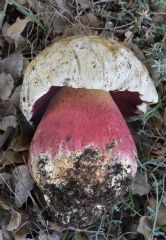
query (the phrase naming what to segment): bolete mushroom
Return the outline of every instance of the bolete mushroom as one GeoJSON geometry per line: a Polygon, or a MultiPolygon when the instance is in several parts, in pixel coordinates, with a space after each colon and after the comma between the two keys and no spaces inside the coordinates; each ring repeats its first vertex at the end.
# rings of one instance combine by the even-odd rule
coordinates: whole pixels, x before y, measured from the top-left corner
{"type": "Polygon", "coordinates": [[[137,110],[145,112],[148,104],[157,103],[158,97],[154,86],[146,68],[128,48],[118,42],[95,36],[86,37],[79,36],[77,37],[70,37],[56,42],[41,52],[29,65],[25,73],[21,95],[21,109],[27,119],[36,122],[47,105],[47,107],[34,135],[29,152],[29,169],[34,179],[40,187],[47,203],[59,224],[65,227],[78,228],[83,228],[95,222],[105,211],[109,211],[117,198],[125,193],[136,173],[137,165],[137,154],[134,141],[122,115],[127,116],[132,115],[137,110]]]}

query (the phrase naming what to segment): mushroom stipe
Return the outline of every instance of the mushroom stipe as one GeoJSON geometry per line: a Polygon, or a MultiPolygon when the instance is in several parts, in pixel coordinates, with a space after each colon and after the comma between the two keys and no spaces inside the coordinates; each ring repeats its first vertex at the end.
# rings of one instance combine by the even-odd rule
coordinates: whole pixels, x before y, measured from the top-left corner
{"type": "Polygon", "coordinates": [[[37,128],[30,148],[29,161],[29,168],[33,177],[43,189],[47,203],[54,212],[57,220],[61,225],[80,228],[84,227],[98,219],[105,212],[111,210],[112,203],[128,189],[129,184],[135,175],[136,171],[136,150],[134,142],[127,126],[121,114],[109,93],[101,90],[76,89],[64,87],[52,99],[42,119],[37,128]]]}

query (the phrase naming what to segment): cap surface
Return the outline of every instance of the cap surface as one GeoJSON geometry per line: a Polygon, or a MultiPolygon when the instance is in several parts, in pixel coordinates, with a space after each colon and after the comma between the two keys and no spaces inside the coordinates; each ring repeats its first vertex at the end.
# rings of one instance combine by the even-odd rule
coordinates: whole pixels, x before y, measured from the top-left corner
{"type": "Polygon", "coordinates": [[[158,96],[152,81],[146,68],[136,57],[130,50],[123,45],[113,40],[107,40],[107,39],[95,36],[74,36],[56,42],[45,49],[30,63],[25,72],[21,95],[20,103],[21,109],[28,121],[32,118],[33,111],[33,107],[36,101],[49,91],[52,86],[67,86],[77,88],[97,89],[109,91],[116,91],[114,90],[122,91],[127,90],[133,92],[138,92],[140,95],[140,99],[143,101],[142,106],[138,106],[139,109],[146,111],[146,103],[156,103],[158,100],[158,96]]]}

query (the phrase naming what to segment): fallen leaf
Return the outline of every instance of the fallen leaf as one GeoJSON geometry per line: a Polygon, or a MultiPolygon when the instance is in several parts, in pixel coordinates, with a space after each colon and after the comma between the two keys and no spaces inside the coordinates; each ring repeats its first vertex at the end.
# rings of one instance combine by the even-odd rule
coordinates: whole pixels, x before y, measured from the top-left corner
{"type": "Polygon", "coordinates": [[[0,185],[2,185],[12,177],[12,175],[8,173],[4,172],[2,173],[0,173],[0,185]]]}
{"type": "Polygon", "coordinates": [[[14,240],[23,240],[26,239],[24,240],[30,239],[25,237],[30,233],[28,232],[30,232],[28,228],[26,227],[28,226],[25,226],[18,231],[17,232],[14,237],[14,240]]]}
{"type": "Polygon", "coordinates": [[[0,36],[0,55],[2,55],[2,49],[4,48],[5,44],[5,42],[3,36],[0,36]]]}
{"type": "Polygon", "coordinates": [[[3,116],[16,115],[16,109],[14,105],[9,101],[2,101],[4,102],[0,102],[0,118],[5,117],[3,116]]]}
{"type": "Polygon", "coordinates": [[[40,231],[39,233],[38,240],[60,240],[60,237],[59,236],[55,231],[51,234],[46,231],[40,231]]]}
{"type": "Polygon", "coordinates": [[[137,232],[142,234],[144,236],[145,240],[149,240],[151,235],[151,227],[148,219],[147,216],[142,216],[139,220],[139,225],[137,229],[137,232]]]}
{"type": "MultiPolygon", "coordinates": [[[[153,148],[152,153],[160,157],[163,156],[165,156],[166,150],[166,144],[164,143],[165,144],[158,142],[153,146],[153,148]]],[[[164,135],[163,136],[164,138],[164,135]]]]}
{"type": "Polygon", "coordinates": [[[7,227],[6,224],[2,223],[1,225],[1,229],[3,238],[3,240],[13,240],[13,236],[11,232],[7,231],[7,227]]]}
{"type": "Polygon", "coordinates": [[[0,67],[1,71],[4,71],[12,76],[15,82],[16,85],[18,80],[21,76],[23,71],[24,63],[24,59],[22,53],[18,52],[16,53],[15,53],[11,55],[6,58],[5,58],[1,61],[1,65],[0,67]]]}
{"type": "Polygon", "coordinates": [[[4,147],[3,146],[10,136],[13,130],[16,126],[17,124],[16,111],[16,107],[9,101],[3,101],[5,102],[0,102],[0,131],[1,129],[0,136],[0,148],[4,147]]]}
{"type": "Polygon", "coordinates": [[[10,24],[9,23],[5,21],[2,28],[2,32],[5,39],[9,44],[13,44],[14,42],[14,40],[12,39],[6,34],[7,30],[10,26],[10,24]]]}
{"type": "Polygon", "coordinates": [[[70,10],[67,2],[69,1],[66,0],[54,0],[54,5],[64,11],[65,11],[69,12],[70,10]]]}
{"type": "MultiPolygon", "coordinates": [[[[7,131],[6,131],[2,133],[0,133],[0,148],[2,148],[5,143],[10,136],[13,130],[13,128],[12,127],[8,127],[7,131]]],[[[1,158],[0,156],[0,160],[1,162],[1,158]]]]}
{"type": "Polygon", "coordinates": [[[98,35],[98,33],[92,29],[87,27],[81,27],[80,24],[74,24],[71,26],[69,26],[64,29],[63,35],[59,38],[57,39],[62,39],[66,37],[78,35],[98,35]]]}
{"type": "Polygon", "coordinates": [[[0,229],[0,240],[4,240],[2,235],[2,231],[0,229]]]}
{"type": "Polygon", "coordinates": [[[138,172],[133,183],[131,187],[131,190],[133,194],[139,194],[137,195],[142,196],[148,194],[150,190],[150,184],[148,182],[146,175],[139,173],[138,172]]]}
{"type": "Polygon", "coordinates": [[[52,221],[48,220],[48,225],[51,229],[57,231],[55,232],[60,232],[61,231],[61,227],[54,221],[52,221]]]}
{"type": "Polygon", "coordinates": [[[23,85],[20,85],[16,87],[11,95],[9,99],[15,106],[19,106],[20,98],[20,94],[22,86],[23,85]]]}
{"type": "Polygon", "coordinates": [[[0,147],[2,147],[7,140],[11,133],[13,129],[14,126],[15,128],[17,123],[16,114],[16,109],[14,105],[11,102],[7,101],[3,101],[5,102],[0,102],[0,130],[4,132],[1,132],[0,135],[0,147]]]}
{"type": "Polygon", "coordinates": [[[17,124],[17,120],[15,116],[5,116],[7,117],[2,117],[4,118],[0,119],[0,130],[3,131],[7,131],[8,127],[13,126],[11,127],[15,128],[17,124]]]}
{"type": "Polygon", "coordinates": [[[83,10],[84,10],[90,7],[90,3],[89,2],[91,1],[87,0],[78,0],[78,2],[83,10]]]}
{"type": "Polygon", "coordinates": [[[138,224],[137,224],[132,221],[131,222],[127,222],[127,223],[125,227],[125,235],[127,238],[127,240],[130,240],[137,239],[137,232],[138,224]]]}
{"type": "Polygon", "coordinates": [[[161,1],[155,0],[151,0],[151,6],[153,14],[152,17],[151,16],[153,22],[156,23],[160,23],[158,24],[165,23],[166,21],[166,14],[165,16],[166,7],[165,3],[161,1]]]}
{"type": "Polygon", "coordinates": [[[11,150],[7,150],[7,151],[0,152],[0,165],[5,166],[17,163],[23,163],[24,161],[23,157],[21,153],[15,152],[11,150]]]}
{"type": "Polygon", "coordinates": [[[150,128],[150,132],[151,131],[156,134],[161,130],[162,130],[162,125],[164,124],[164,120],[163,116],[159,113],[158,112],[157,116],[153,116],[153,118],[149,119],[150,128]]]}
{"type": "Polygon", "coordinates": [[[21,222],[21,214],[12,207],[11,204],[5,202],[4,200],[0,199],[0,207],[10,212],[11,216],[9,224],[7,225],[7,229],[8,231],[12,231],[18,228],[21,222]]]}
{"type": "Polygon", "coordinates": [[[80,15],[80,20],[83,25],[90,27],[95,27],[93,28],[101,27],[102,25],[102,24],[101,20],[92,13],[87,13],[85,14],[81,16],[80,15]]]}
{"type": "Polygon", "coordinates": [[[21,165],[19,166],[13,170],[13,177],[15,189],[15,203],[18,208],[22,206],[27,200],[27,199],[29,196],[31,189],[32,191],[33,185],[33,180],[29,173],[27,166],[23,165],[21,165]]]}
{"type": "Polygon", "coordinates": [[[15,136],[14,135],[10,143],[10,149],[14,150],[16,152],[22,151],[29,150],[29,149],[33,134],[33,127],[27,122],[23,120],[19,119],[19,123],[15,136]]]}
{"type": "Polygon", "coordinates": [[[70,9],[68,5],[68,1],[64,0],[56,0],[49,2],[51,1],[39,1],[29,0],[29,5],[30,3],[31,8],[35,9],[35,12],[39,15],[39,19],[40,19],[44,22],[47,27],[48,25],[50,30],[51,28],[51,32],[54,36],[56,32],[57,33],[61,33],[62,34],[64,32],[66,24],[66,22],[70,22],[70,21],[72,14],[71,12],[70,14],[70,9]]]}
{"type": "Polygon", "coordinates": [[[14,87],[14,82],[12,76],[9,74],[7,74],[3,72],[4,73],[0,74],[0,100],[4,100],[3,101],[8,99],[11,94],[12,91],[14,87]]]}
{"type": "Polygon", "coordinates": [[[5,30],[5,34],[7,37],[15,42],[16,49],[21,48],[25,46],[25,40],[23,36],[21,34],[25,28],[27,24],[28,23],[32,20],[31,19],[27,17],[28,18],[23,19],[17,18],[15,23],[12,23],[14,24],[8,26],[5,30]]]}
{"type": "MultiPolygon", "coordinates": [[[[165,205],[161,203],[158,210],[157,211],[157,224],[158,226],[162,226],[166,225],[166,206],[163,206],[165,205]]],[[[156,200],[154,198],[150,198],[148,202],[149,202],[149,206],[151,210],[152,209],[155,213],[157,205],[156,203],[156,200]]],[[[155,216],[151,216],[150,219],[152,221],[154,221],[155,216]]]]}
{"type": "Polygon", "coordinates": [[[57,33],[62,33],[64,32],[65,20],[62,16],[58,15],[60,14],[58,13],[53,16],[53,20],[51,24],[50,25],[51,28],[54,34],[57,33]]]}

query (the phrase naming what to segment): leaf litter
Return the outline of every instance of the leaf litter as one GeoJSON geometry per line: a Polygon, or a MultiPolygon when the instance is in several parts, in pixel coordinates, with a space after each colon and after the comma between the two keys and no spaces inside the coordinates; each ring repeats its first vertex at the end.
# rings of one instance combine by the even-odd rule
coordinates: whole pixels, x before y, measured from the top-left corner
{"type": "MultiPolygon", "coordinates": [[[[133,239],[163,239],[166,232],[164,192],[163,181],[166,173],[165,148],[166,141],[165,120],[166,122],[165,99],[166,87],[165,82],[166,64],[165,51],[165,29],[166,6],[164,2],[155,0],[147,1],[94,1],[80,0],[60,1],[18,0],[10,2],[6,10],[1,31],[0,42],[0,155],[0,183],[1,195],[0,208],[4,217],[0,220],[2,237],[7,240],[12,239],[20,240],[27,239],[61,239],[65,240],[72,239],[133,239]],[[149,114],[138,118],[131,122],[139,156],[139,167],[137,176],[129,193],[115,204],[111,213],[103,217],[102,221],[91,228],[80,234],[70,230],[60,230],[56,223],[50,221],[47,210],[39,190],[33,181],[28,171],[27,165],[28,151],[33,134],[33,128],[25,120],[19,110],[19,98],[24,70],[29,62],[44,48],[53,42],[66,36],[79,35],[99,35],[125,43],[147,67],[156,84],[160,99],[159,105],[151,108],[149,114]],[[40,23],[45,27],[42,29],[40,23]],[[156,180],[154,185],[154,176],[156,180]]],[[[4,11],[4,2],[0,2],[0,10],[4,11]]]]}
{"type": "Polygon", "coordinates": [[[19,227],[19,226],[21,223],[21,214],[10,205],[12,204],[7,204],[4,200],[0,199],[0,208],[2,208],[10,212],[11,216],[10,218],[10,222],[8,223],[7,228],[8,231],[12,231],[19,227]]]}
{"type": "Polygon", "coordinates": [[[20,165],[13,170],[12,174],[14,187],[15,197],[15,203],[18,208],[19,208],[26,202],[28,197],[29,197],[30,193],[30,192],[33,188],[33,181],[32,177],[31,177],[29,172],[27,166],[23,165],[20,165]]]}
{"type": "Polygon", "coordinates": [[[6,39],[9,43],[13,43],[14,42],[16,50],[17,49],[22,48],[26,45],[26,41],[24,37],[21,35],[27,24],[28,23],[32,20],[28,17],[24,19],[17,18],[15,23],[14,23],[11,25],[7,23],[4,25],[3,29],[3,33],[6,39]]]}

